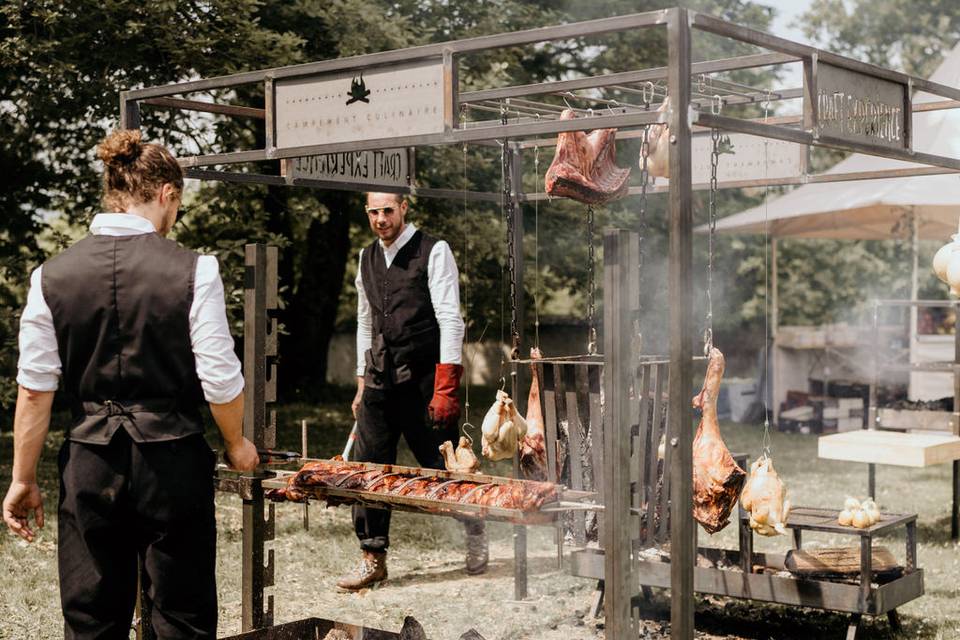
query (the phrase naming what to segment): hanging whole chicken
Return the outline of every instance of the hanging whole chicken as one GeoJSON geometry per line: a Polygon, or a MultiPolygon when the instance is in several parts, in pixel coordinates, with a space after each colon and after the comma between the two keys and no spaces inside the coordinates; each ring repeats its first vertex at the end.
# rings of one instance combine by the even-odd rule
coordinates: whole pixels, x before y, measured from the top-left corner
{"type": "MultiPolygon", "coordinates": [[[[647,135],[647,171],[652,178],[661,177],[669,179],[669,126],[663,123],[648,126],[647,135]]],[[[664,113],[669,109],[669,97],[666,97],[657,112],[664,113]]],[[[643,157],[641,155],[638,165],[643,168],[643,157]]]]}
{"type": "MultiPolygon", "coordinates": [[[[585,204],[600,204],[623,197],[627,192],[630,169],[617,167],[615,155],[615,129],[599,129],[586,134],[582,131],[563,132],[558,135],[555,157],[545,176],[546,191],[550,196],[571,198],[585,204]]],[[[576,117],[574,110],[566,109],[561,113],[560,120],[570,120],[576,117]]]]}
{"type": "Polygon", "coordinates": [[[472,441],[467,436],[461,436],[457,447],[455,450],[451,441],[446,441],[438,447],[443,457],[446,470],[454,472],[467,473],[474,473],[479,471],[480,463],[474,453],[472,446],[472,441]]]}
{"type": "Polygon", "coordinates": [[[933,258],[932,265],[934,272],[939,279],[950,286],[950,293],[960,297],[960,233],[952,235],[952,241],[939,249],[933,258]]]}
{"type": "Polygon", "coordinates": [[[497,390],[496,400],[487,413],[482,424],[482,452],[485,457],[494,461],[512,457],[518,450],[519,444],[527,433],[527,423],[519,414],[514,403],[508,394],[501,390],[497,390]]]}
{"type": "Polygon", "coordinates": [[[786,533],[786,523],[790,509],[790,502],[786,497],[786,490],[773,466],[772,460],[765,454],[751,465],[750,475],[741,497],[741,504],[750,515],[749,525],[756,533],[766,536],[772,536],[786,533]]]}
{"type": "Polygon", "coordinates": [[[722,439],[717,412],[717,402],[725,365],[724,357],[718,348],[712,347],[709,352],[706,374],[701,392],[693,400],[693,406],[703,412],[693,445],[693,511],[695,519],[711,534],[721,531],[729,522],[730,515],[742,489],[747,473],[737,465],[722,439]]]}

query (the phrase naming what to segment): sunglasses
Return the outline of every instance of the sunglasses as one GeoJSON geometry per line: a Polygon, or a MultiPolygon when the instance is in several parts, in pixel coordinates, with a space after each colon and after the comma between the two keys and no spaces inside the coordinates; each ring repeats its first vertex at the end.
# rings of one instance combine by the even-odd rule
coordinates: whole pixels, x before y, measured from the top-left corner
{"type": "Polygon", "coordinates": [[[393,207],[387,206],[389,207],[373,208],[367,208],[366,212],[371,215],[375,215],[379,212],[381,212],[385,215],[389,215],[393,213],[396,209],[393,207]]]}

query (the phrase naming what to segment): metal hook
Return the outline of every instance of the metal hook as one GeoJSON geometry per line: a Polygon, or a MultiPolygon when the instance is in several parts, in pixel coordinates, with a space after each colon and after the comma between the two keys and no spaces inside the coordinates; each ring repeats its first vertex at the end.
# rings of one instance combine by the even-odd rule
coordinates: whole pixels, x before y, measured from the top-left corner
{"type": "Polygon", "coordinates": [[[715,94],[711,102],[711,113],[714,115],[718,115],[721,113],[724,103],[723,97],[718,94],[715,94]]]}
{"type": "Polygon", "coordinates": [[[506,379],[503,375],[500,378],[500,385],[499,390],[501,391],[505,391],[506,379]]]}
{"type": "Polygon", "coordinates": [[[712,329],[708,327],[704,329],[703,335],[704,345],[704,356],[709,357],[711,349],[713,348],[713,336],[712,329]]]}
{"type": "Polygon", "coordinates": [[[575,110],[575,108],[571,105],[567,99],[567,95],[565,94],[560,94],[560,96],[567,107],[567,108],[571,110],[575,110]]]}
{"type": "Polygon", "coordinates": [[[644,103],[648,109],[653,100],[656,94],[655,90],[656,88],[652,81],[647,81],[644,85],[642,91],[641,96],[644,103]],[[649,96],[648,93],[648,88],[649,90],[649,96]]]}
{"type": "Polygon", "coordinates": [[[699,93],[704,93],[706,88],[705,75],[699,73],[697,83],[697,89],[699,93]]]}

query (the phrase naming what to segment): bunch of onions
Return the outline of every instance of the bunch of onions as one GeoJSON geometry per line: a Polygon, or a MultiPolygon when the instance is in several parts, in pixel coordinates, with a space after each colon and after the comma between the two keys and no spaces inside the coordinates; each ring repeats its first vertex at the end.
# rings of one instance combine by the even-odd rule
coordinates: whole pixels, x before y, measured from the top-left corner
{"type": "Polygon", "coordinates": [[[843,526],[851,526],[862,529],[869,527],[876,523],[880,520],[880,513],[879,508],[871,496],[862,502],[849,496],[845,501],[844,508],[840,513],[838,517],[838,523],[843,526]]]}

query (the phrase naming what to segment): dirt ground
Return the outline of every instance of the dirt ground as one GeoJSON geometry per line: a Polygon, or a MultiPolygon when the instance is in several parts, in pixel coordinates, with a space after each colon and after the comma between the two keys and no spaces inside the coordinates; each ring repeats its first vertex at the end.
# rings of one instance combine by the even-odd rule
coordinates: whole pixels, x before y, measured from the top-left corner
{"type": "MultiPolygon", "coordinates": [[[[276,506],[276,585],[273,590],[276,623],[316,616],[397,631],[407,615],[417,618],[433,640],[455,640],[472,627],[489,640],[581,640],[603,638],[603,621],[588,616],[595,583],[569,575],[567,566],[558,570],[553,528],[529,528],[529,600],[514,602],[512,526],[490,523],[492,569],[483,577],[468,577],[463,570],[463,532],[460,524],[448,518],[404,513],[395,514],[387,584],[362,594],[340,594],[333,587],[336,577],[356,563],[358,552],[348,509],[310,505],[310,530],[304,531],[302,505],[282,504],[276,506]]],[[[879,501],[886,511],[920,513],[918,559],[925,572],[926,595],[902,608],[903,634],[891,635],[886,619],[867,620],[862,639],[911,638],[946,640],[960,639],[960,548],[949,539],[950,465],[920,469],[883,467],[878,471],[879,501]]],[[[33,546],[0,534],[0,640],[45,640],[63,637],[57,590],[55,516],[57,435],[50,435],[39,476],[48,501],[48,524],[33,546]]],[[[697,598],[698,639],[802,640],[845,637],[847,618],[838,615],[724,599],[697,598]]],[[[817,459],[815,437],[774,433],[772,454],[796,504],[808,506],[835,506],[849,494],[860,495],[866,483],[866,467],[817,459]]],[[[240,501],[235,495],[218,495],[220,637],[240,631],[240,501]]],[[[328,456],[342,449],[349,423],[342,409],[297,406],[285,408],[280,417],[282,448],[299,448],[299,417],[311,420],[311,455],[328,456]]],[[[669,638],[669,592],[659,591],[642,608],[641,638],[669,638]]],[[[759,427],[725,424],[722,431],[731,449],[757,455],[760,443],[759,427]]],[[[700,544],[735,548],[737,531],[730,527],[712,538],[701,533],[700,544]]],[[[0,435],[0,479],[9,479],[12,444],[9,434],[0,435]]],[[[757,550],[784,552],[791,544],[787,537],[757,540],[757,550]]],[[[903,555],[903,535],[895,535],[882,540],[900,559],[903,555]]],[[[810,535],[804,544],[834,545],[850,540],[810,535]]]]}

